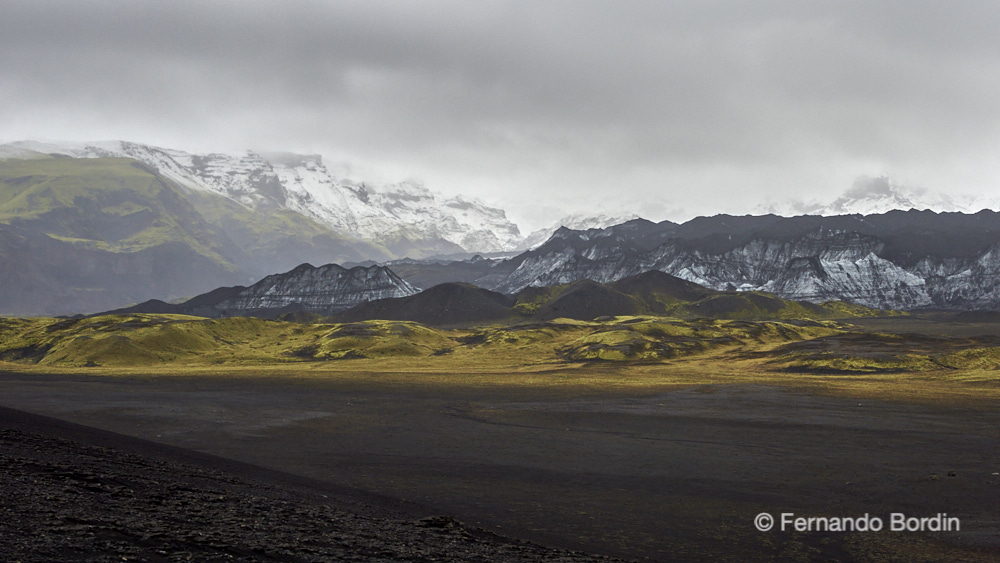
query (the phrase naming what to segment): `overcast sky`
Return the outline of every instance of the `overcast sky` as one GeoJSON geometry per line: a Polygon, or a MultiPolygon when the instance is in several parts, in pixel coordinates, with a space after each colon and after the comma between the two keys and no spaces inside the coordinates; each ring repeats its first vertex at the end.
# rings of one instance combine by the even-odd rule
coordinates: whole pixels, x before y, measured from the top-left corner
{"type": "Polygon", "coordinates": [[[241,152],[247,149],[321,153],[327,163],[350,163],[356,175],[382,180],[419,179],[436,192],[471,195],[501,206],[527,231],[569,212],[629,210],[652,219],[685,219],[697,214],[748,213],[765,201],[834,199],[862,176],[888,176],[901,184],[945,192],[1000,195],[1000,2],[698,1],[676,2],[495,1],[331,2],[84,1],[1,0],[0,11],[0,142],[28,139],[90,140],[123,139],[192,151],[241,152]]]}

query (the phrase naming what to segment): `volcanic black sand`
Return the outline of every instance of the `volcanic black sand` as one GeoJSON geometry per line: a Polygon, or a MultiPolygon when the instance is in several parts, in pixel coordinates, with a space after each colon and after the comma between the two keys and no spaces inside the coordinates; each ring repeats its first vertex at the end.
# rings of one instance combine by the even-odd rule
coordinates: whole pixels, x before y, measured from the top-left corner
{"type": "Polygon", "coordinates": [[[572,555],[494,538],[478,529],[565,549],[648,560],[1000,561],[1000,413],[994,408],[822,396],[771,385],[717,385],[653,390],[409,384],[381,380],[265,377],[103,377],[0,373],[0,404],[274,470],[268,471],[147,443],[27,422],[8,413],[3,417],[3,549],[19,549],[15,560],[43,548],[55,559],[78,560],[78,547],[150,560],[191,555],[198,561],[231,553],[236,559],[315,560],[356,557],[390,560],[469,560],[540,559],[572,555]],[[942,513],[961,519],[959,532],[759,532],[752,523],[760,512],[801,516],[880,517],[888,524],[891,512],[926,518],[942,513]],[[430,514],[455,517],[465,528],[443,518],[414,524],[430,514]]]}
{"type": "Polygon", "coordinates": [[[426,512],[426,508],[299,477],[19,411],[0,407],[0,468],[3,480],[0,492],[0,553],[5,561],[434,561],[607,561],[602,557],[546,548],[526,542],[514,541],[481,530],[471,529],[446,516],[413,517],[426,512]]]}

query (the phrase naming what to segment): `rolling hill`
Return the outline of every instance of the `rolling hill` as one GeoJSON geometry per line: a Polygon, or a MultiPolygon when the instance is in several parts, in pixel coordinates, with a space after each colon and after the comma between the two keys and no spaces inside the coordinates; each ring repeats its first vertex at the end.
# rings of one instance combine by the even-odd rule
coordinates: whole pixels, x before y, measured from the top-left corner
{"type": "Polygon", "coordinates": [[[384,319],[412,321],[435,326],[472,325],[502,322],[545,321],[561,318],[587,320],[609,317],[644,315],[670,316],[687,319],[703,318],[757,320],[796,319],[824,319],[883,315],[887,312],[835,302],[819,304],[786,300],[761,292],[715,291],[658,271],[649,271],[607,285],[587,279],[550,287],[529,287],[511,297],[464,283],[448,283],[439,285],[412,296],[374,301],[340,313],[331,319],[338,322],[384,319]]]}

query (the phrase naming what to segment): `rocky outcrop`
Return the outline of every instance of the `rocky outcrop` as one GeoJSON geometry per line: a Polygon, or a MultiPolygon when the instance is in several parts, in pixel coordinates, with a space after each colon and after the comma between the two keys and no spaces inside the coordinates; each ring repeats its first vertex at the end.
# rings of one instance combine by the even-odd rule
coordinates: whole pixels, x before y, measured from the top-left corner
{"type": "Polygon", "coordinates": [[[215,308],[231,312],[276,309],[282,309],[290,306],[304,310],[321,313],[330,313],[350,308],[373,300],[414,295],[419,291],[386,267],[380,266],[344,268],[336,264],[314,267],[309,264],[303,264],[288,272],[268,276],[232,297],[217,304],[215,308]]]}
{"type": "Polygon", "coordinates": [[[376,300],[414,295],[420,291],[386,267],[380,266],[346,268],[333,264],[316,267],[309,264],[303,264],[288,272],[268,276],[249,287],[222,287],[179,304],[167,304],[159,300],[151,300],[132,307],[107,312],[103,314],[146,313],[166,313],[185,314],[208,317],[249,316],[273,317],[281,314],[302,311],[324,315],[328,315],[376,300]]]}

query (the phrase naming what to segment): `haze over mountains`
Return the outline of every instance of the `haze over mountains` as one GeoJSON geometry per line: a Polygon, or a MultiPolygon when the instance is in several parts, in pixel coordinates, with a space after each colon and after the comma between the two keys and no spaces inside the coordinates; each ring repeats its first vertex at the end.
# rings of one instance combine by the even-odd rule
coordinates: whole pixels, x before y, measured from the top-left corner
{"type": "MultiPolygon", "coordinates": [[[[218,290],[208,312],[281,309],[283,304],[265,299],[258,289],[300,296],[307,309],[328,313],[374,299],[405,296],[444,282],[463,282],[511,296],[527,288],[557,285],[588,279],[606,284],[655,269],[718,291],[766,291],[787,299],[815,302],[841,300],[878,308],[1000,308],[1000,214],[990,210],[973,213],[884,210],[907,205],[966,210],[989,202],[948,198],[897,186],[886,178],[866,179],[827,206],[789,202],[788,207],[834,216],[714,216],[680,223],[646,221],[623,211],[566,217],[556,223],[576,228],[545,228],[524,237],[503,211],[472,200],[442,197],[417,184],[374,185],[335,177],[316,155],[270,154],[202,155],[120,141],[77,145],[24,142],[0,146],[0,313],[21,315],[78,313],[113,309],[151,299],[171,300],[218,290]],[[322,305],[317,300],[339,281],[318,282],[313,265],[299,269],[299,281],[268,287],[263,278],[307,264],[386,263],[391,269],[363,269],[362,283],[347,290],[356,297],[322,305]],[[426,260],[434,256],[467,256],[472,253],[507,253],[491,258],[426,260]],[[857,209],[877,211],[866,215],[850,213],[857,209]],[[312,298],[301,292],[319,290],[312,298]]],[[[338,279],[348,270],[334,265],[318,269],[338,279]]]]}
{"type": "Polygon", "coordinates": [[[785,216],[810,215],[818,215],[825,216],[858,214],[863,215],[880,214],[895,210],[931,210],[941,212],[953,212],[974,213],[984,209],[998,209],[1000,198],[957,194],[936,193],[924,188],[916,188],[900,185],[887,176],[858,178],[852,187],[831,201],[796,201],[772,202],[758,206],[753,214],[773,214],[785,216]]]}

